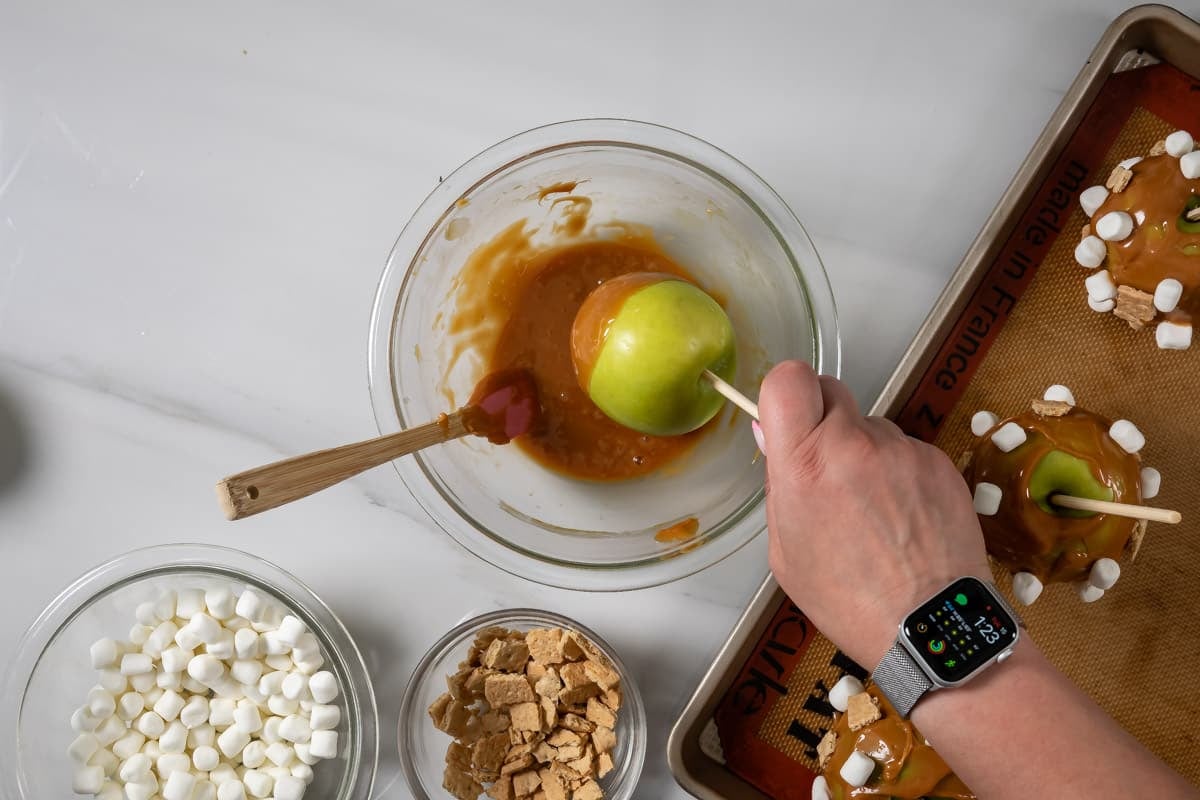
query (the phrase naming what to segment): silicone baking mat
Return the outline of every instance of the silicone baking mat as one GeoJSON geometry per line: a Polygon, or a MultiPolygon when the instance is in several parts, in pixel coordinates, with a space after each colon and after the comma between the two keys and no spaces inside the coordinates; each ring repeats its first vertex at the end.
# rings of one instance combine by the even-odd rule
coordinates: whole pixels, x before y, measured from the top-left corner
{"type": "MultiPolygon", "coordinates": [[[[1084,606],[1070,586],[1050,585],[1034,605],[1021,611],[1029,632],[1051,659],[1123,726],[1194,783],[1200,784],[1200,745],[1195,732],[1200,696],[1194,689],[1194,675],[1200,661],[1200,484],[1193,478],[1200,450],[1200,340],[1188,351],[1159,351],[1151,326],[1136,333],[1115,316],[1093,313],[1087,306],[1083,271],[1072,258],[1085,219],[1077,200],[1080,189],[1105,181],[1117,161],[1147,153],[1155,142],[1181,127],[1200,133],[1200,82],[1166,63],[1113,74],[1107,81],[896,420],[908,434],[936,444],[956,459],[972,445],[969,417],[982,408],[1006,417],[1021,411],[1050,384],[1062,383],[1072,388],[1080,405],[1114,419],[1131,418],[1147,436],[1142,461],[1163,473],[1163,490],[1153,503],[1182,511],[1185,522],[1176,526],[1151,524],[1135,564],[1126,564],[1119,584],[1097,603],[1084,606]]],[[[768,796],[782,800],[809,799],[817,746],[834,713],[825,698],[829,687],[843,674],[867,674],[837,651],[790,602],[781,605],[722,700],[701,742],[704,750],[768,796]]],[[[998,574],[998,582],[1007,592],[1008,576],[998,574]]]]}

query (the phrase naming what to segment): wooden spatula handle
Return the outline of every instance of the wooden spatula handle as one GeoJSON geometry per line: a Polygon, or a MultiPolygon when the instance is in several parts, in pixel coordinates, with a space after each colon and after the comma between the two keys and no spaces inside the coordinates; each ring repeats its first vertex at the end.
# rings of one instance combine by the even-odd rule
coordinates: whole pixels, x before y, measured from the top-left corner
{"type": "Polygon", "coordinates": [[[460,414],[456,412],[441,422],[433,422],[386,436],[294,457],[232,475],[221,480],[216,487],[219,502],[227,518],[236,520],[269,510],[312,494],[374,467],[429,446],[461,437],[466,433],[460,414]]]}

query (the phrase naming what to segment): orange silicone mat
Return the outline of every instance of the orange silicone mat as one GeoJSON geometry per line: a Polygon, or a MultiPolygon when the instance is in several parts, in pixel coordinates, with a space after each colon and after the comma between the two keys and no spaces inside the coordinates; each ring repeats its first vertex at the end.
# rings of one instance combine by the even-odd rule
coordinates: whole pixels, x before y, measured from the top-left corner
{"type": "MultiPolygon", "coordinates": [[[[984,408],[1004,418],[1022,410],[1052,382],[1069,385],[1081,405],[1109,417],[1133,419],[1147,437],[1142,461],[1161,470],[1164,488],[1153,503],[1183,512],[1181,526],[1151,524],[1135,564],[1126,563],[1119,584],[1096,603],[1083,605],[1069,586],[1052,585],[1022,615],[1029,632],[1055,663],[1127,729],[1192,782],[1200,785],[1200,743],[1195,732],[1200,703],[1193,678],[1200,660],[1200,486],[1193,477],[1200,453],[1200,341],[1187,351],[1161,351],[1155,345],[1152,325],[1136,333],[1121,320],[1089,310],[1082,280],[1090,273],[1077,266],[1072,255],[1085,219],[1077,201],[1079,190],[1105,181],[1116,162],[1147,153],[1155,142],[1180,127],[1200,133],[1200,82],[1171,66],[1161,64],[1112,75],[1010,236],[896,421],[909,434],[935,443],[956,459],[972,445],[969,417],[984,408]]],[[[816,762],[815,747],[834,713],[825,699],[828,687],[844,673],[867,674],[835,650],[790,602],[781,605],[716,710],[708,751],[719,749],[727,768],[773,799],[808,799],[816,762]]],[[[998,583],[1007,589],[1008,577],[998,573],[998,583]]]]}

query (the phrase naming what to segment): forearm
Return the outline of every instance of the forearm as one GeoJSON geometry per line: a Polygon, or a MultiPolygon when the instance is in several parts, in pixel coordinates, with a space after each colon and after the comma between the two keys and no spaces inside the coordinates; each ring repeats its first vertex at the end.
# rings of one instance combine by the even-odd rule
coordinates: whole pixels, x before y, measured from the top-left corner
{"type": "Polygon", "coordinates": [[[1039,649],[1026,637],[1019,643],[1012,658],[959,689],[933,692],[919,703],[913,713],[913,721],[939,753],[981,799],[996,800],[1051,796],[1059,800],[1121,799],[1198,798],[1200,794],[1146,750],[1045,659],[1039,649]]]}

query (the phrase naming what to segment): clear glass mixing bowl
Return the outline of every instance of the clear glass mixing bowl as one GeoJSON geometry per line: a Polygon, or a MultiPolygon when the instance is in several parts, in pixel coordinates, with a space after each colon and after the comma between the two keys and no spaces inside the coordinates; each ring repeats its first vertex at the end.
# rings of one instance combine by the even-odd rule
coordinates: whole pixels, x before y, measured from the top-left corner
{"type": "Polygon", "coordinates": [[[23,636],[5,671],[0,719],[0,789],[7,800],[39,800],[71,796],[72,765],[65,751],[76,735],[69,724],[73,711],[85,702],[88,690],[98,681],[88,656],[90,644],[103,637],[125,640],[139,603],[156,598],[163,590],[184,588],[251,587],[271,597],[305,622],[320,644],[325,666],[338,679],[343,716],[338,727],[339,755],[317,764],[306,797],[335,800],[370,800],[378,756],[378,719],[372,685],[360,653],[339,619],[314,593],[289,572],[247,553],[222,547],[194,544],[176,544],[135,550],[99,566],[76,580],[53,600],[23,636]]]}
{"type": "MultiPolygon", "coordinates": [[[[724,300],[738,337],[738,386],[752,396],[771,365],[785,359],[807,359],[820,373],[838,374],[840,355],[834,301],[823,266],[803,227],[779,196],[746,166],[711,144],[671,129],[633,121],[596,119],[566,122],[530,130],[489,148],[448,176],[427,198],[399,236],[380,280],[372,316],[369,355],[370,390],[378,428],[384,434],[427,422],[448,411],[445,387],[461,402],[484,372],[488,353],[471,352],[455,363],[447,323],[454,313],[454,280],[470,254],[519,219],[539,228],[533,242],[551,241],[561,208],[539,200],[539,190],[562,182],[578,182],[575,193],[590,198],[589,232],[600,237],[616,221],[648,227],[664,250],[724,300]]],[[[707,567],[739,549],[765,528],[763,467],[744,418],[727,409],[719,425],[685,458],[649,477],[612,484],[571,479],[543,468],[514,447],[495,447],[478,438],[460,440],[393,462],[410,492],[435,522],[468,550],[502,569],[545,584],[584,590],[621,590],[666,583],[707,567]],[[659,542],[658,530],[689,517],[699,520],[698,534],[689,541],[659,542]]]]}

